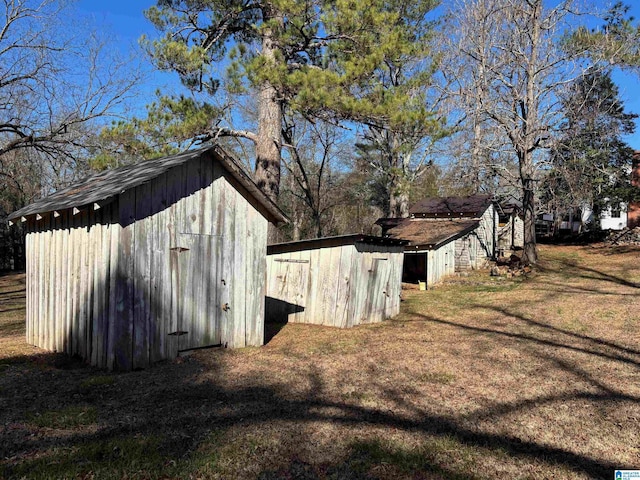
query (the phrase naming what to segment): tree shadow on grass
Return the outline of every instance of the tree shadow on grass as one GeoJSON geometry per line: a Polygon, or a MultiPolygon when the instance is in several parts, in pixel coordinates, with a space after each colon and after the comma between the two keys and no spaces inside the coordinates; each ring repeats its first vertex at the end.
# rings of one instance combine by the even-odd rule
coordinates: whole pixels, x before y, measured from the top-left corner
{"type": "MultiPolygon", "coordinates": [[[[494,433],[470,426],[466,419],[440,415],[412,405],[410,415],[399,409],[380,408],[342,401],[326,396],[321,372],[313,370],[308,373],[308,392],[292,394],[287,388],[256,374],[233,382],[227,376],[224,352],[219,352],[204,364],[192,356],[179,363],[168,363],[143,372],[110,375],[85,366],[67,372],[49,367],[30,368],[20,365],[0,373],[2,444],[0,448],[0,474],[7,478],[29,478],[78,477],[92,472],[96,477],[182,477],[207,471],[250,478],[477,478],[472,460],[454,462],[458,451],[481,451],[498,457],[556,465],[594,477],[607,477],[617,465],[559,447],[544,445],[512,435],[494,433]],[[319,425],[333,425],[353,433],[353,439],[336,439],[345,449],[316,462],[309,459],[319,447],[311,441],[319,425]],[[90,420],[70,431],[34,427],[32,419],[47,412],[65,416],[92,409],[97,413],[97,424],[90,420]],[[359,438],[357,432],[364,428],[417,435],[429,441],[418,449],[385,440],[386,436],[359,438]],[[199,376],[205,369],[206,381],[199,376]]],[[[528,403],[517,405],[493,405],[485,415],[501,415],[505,409],[527,409],[528,403]]],[[[404,403],[397,390],[394,402],[399,408],[404,403]]],[[[607,396],[593,398],[605,402],[607,396]]],[[[555,400],[540,398],[532,402],[555,400]]]]}
{"type": "Polygon", "coordinates": [[[601,282],[611,283],[636,289],[640,288],[640,283],[632,282],[622,277],[604,272],[600,270],[580,265],[578,263],[566,260],[556,260],[556,262],[562,265],[563,269],[546,267],[542,265],[538,266],[538,268],[541,272],[565,275],[568,273],[573,274],[577,277],[588,280],[595,280],[601,282]]]}

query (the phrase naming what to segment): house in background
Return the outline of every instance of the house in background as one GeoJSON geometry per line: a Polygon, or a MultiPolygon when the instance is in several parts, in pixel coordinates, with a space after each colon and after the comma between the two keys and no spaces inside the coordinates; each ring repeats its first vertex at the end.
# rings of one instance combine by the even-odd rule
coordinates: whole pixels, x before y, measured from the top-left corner
{"type": "Polygon", "coordinates": [[[405,257],[403,271],[403,281],[408,282],[425,281],[429,287],[439,282],[446,276],[461,271],[480,268],[496,257],[497,251],[499,216],[491,195],[476,195],[464,197],[442,197],[428,198],[420,201],[410,207],[410,217],[403,219],[382,218],[375,222],[383,228],[383,236],[410,241],[405,248],[405,257]]]}
{"type": "MultiPolygon", "coordinates": [[[[627,211],[627,226],[630,228],[640,227],[640,200],[629,204],[627,211]]],[[[640,189],[640,152],[636,151],[633,159],[631,177],[631,185],[639,189],[640,189]]]]}
{"type": "Polygon", "coordinates": [[[143,368],[156,361],[173,358],[182,350],[215,345],[233,347],[263,345],[267,234],[268,222],[279,224],[287,221],[285,216],[243,171],[218,145],[103,172],[87,178],[17,211],[8,218],[26,224],[27,342],[45,349],[80,356],[95,366],[121,370],[143,368]]]}

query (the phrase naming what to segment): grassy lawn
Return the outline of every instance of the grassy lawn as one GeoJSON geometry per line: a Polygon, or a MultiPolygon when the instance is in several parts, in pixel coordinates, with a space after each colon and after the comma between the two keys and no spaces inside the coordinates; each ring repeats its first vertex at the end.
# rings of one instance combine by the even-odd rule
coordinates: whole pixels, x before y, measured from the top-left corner
{"type": "Polygon", "coordinates": [[[406,291],[401,315],[392,321],[346,330],[286,324],[264,348],[205,351],[140,372],[109,374],[23,344],[24,276],[0,276],[0,478],[183,478],[348,479],[613,478],[613,468],[640,468],[640,249],[613,249],[602,247],[542,247],[541,268],[529,278],[494,279],[484,272],[457,278],[430,292],[406,291]]]}

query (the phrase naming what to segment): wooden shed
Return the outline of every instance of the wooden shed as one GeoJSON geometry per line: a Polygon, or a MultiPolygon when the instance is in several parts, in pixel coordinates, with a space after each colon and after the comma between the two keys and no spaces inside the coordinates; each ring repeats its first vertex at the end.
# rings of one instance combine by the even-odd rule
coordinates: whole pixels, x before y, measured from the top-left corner
{"type": "Polygon", "coordinates": [[[27,273],[27,342],[45,349],[80,356],[95,366],[124,370],[143,368],[155,361],[175,357],[179,351],[214,345],[233,347],[263,344],[267,230],[268,222],[285,222],[286,218],[232,159],[218,145],[99,173],[11,214],[10,220],[24,222],[26,226],[27,273]]]}
{"type": "Polygon", "coordinates": [[[377,322],[399,314],[404,241],[363,235],[347,235],[271,245],[268,249],[267,264],[267,321],[285,321],[347,328],[360,324],[377,322]]]}
{"type": "Polygon", "coordinates": [[[496,258],[497,248],[498,214],[491,196],[487,195],[475,195],[463,197],[438,197],[423,199],[410,207],[410,218],[381,218],[375,223],[382,227],[384,237],[407,239],[409,243],[405,250],[407,254],[419,256],[405,258],[403,281],[411,282],[426,281],[428,285],[433,285],[445,276],[456,272],[484,267],[489,261],[496,258]]]}
{"type": "Polygon", "coordinates": [[[426,282],[427,289],[438,283],[446,276],[455,274],[456,268],[456,256],[458,240],[466,237],[477,228],[479,224],[477,220],[452,220],[436,221],[425,219],[403,219],[395,223],[395,227],[389,229],[386,234],[391,238],[403,238],[409,242],[405,247],[405,254],[402,281],[410,283],[426,282]]]}

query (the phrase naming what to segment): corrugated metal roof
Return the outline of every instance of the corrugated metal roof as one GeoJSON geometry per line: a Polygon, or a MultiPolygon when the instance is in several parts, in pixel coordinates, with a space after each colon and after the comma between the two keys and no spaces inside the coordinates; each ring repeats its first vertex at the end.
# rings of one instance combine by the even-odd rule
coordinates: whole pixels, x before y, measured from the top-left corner
{"type": "Polygon", "coordinates": [[[7,219],[14,220],[36,214],[42,214],[58,210],[82,207],[107,200],[135,187],[143,184],[163,174],[172,168],[204,155],[208,155],[220,162],[223,166],[266,210],[274,223],[288,223],[288,218],[257,186],[242,169],[237,162],[218,145],[214,145],[199,149],[191,150],[175,155],[152,160],[142,161],[138,163],[104,171],[90,176],[33,203],[11,214],[7,219]]]}
{"type": "Polygon", "coordinates": [[[421,200],[412,205],[409,210],[411,215],[419,216],[440,216],[451,217],[455,216],[472,217],[474,218],[482,216],[483,212],[492,204],[492,197],[488,195],[474,195],[463,197],[434,197],[421,200]]]}
{"type": "Polygon", "coordinates": [[[311,239],[269,245],[267,248],[267,254],[273,254],[332,247],[360,243],[388,246],[403,246],[408,244],[407,240],[396,238],[379,237],[361,234],[346,235],[311,239]]]}
{"type": "Polygon", "coordinates": [[[387,234],[390,238],[405,239],[409,242],[405,250],[415,250],[416,248],[435,249],[466,234],[479,226],[479,220],[446,220],[414,219],[403,219],[398,225],[388,230],[387,234]]]}

